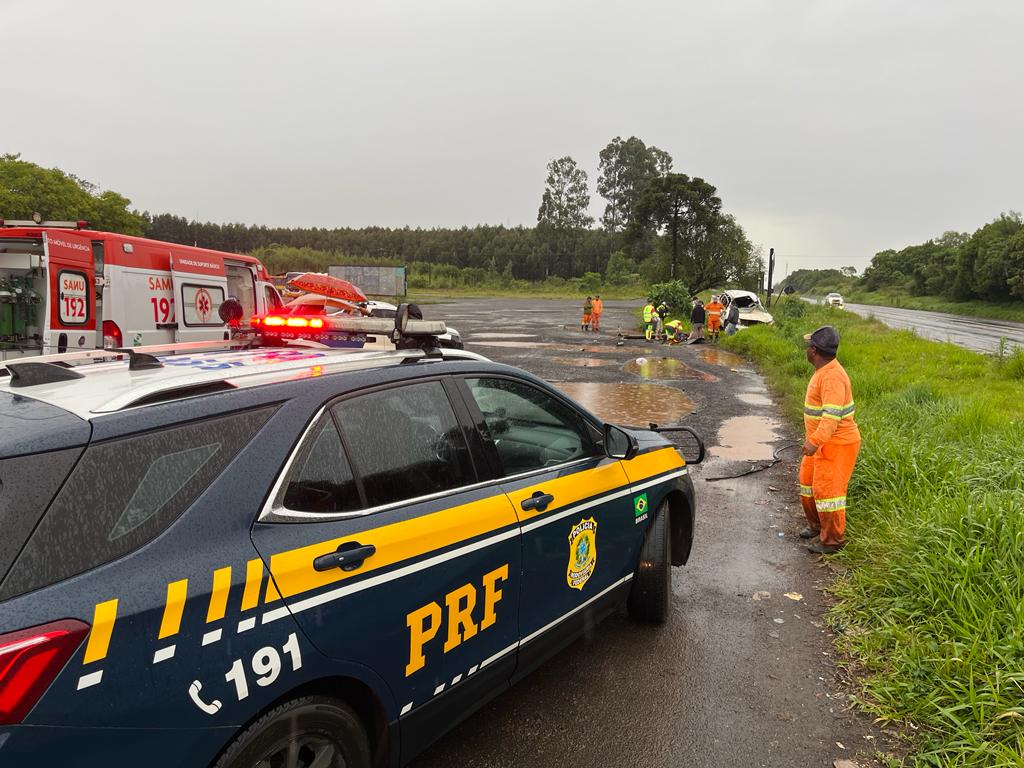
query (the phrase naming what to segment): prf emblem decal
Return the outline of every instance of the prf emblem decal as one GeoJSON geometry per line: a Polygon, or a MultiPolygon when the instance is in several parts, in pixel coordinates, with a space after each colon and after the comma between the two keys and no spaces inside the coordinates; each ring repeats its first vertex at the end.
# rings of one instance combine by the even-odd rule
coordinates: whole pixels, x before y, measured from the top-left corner
{"type": "Polygon", "coordinates": [[[572,528],[569,534],[569,557],[567,571],[567,582],[569,587],[581,590],[592,575],[595,569],[597,556],[596,539],[597,523],[592,517],[581,521],[572,528]]]}
{"type": "Polygon", "coordinates": [[[638,524],[646,520],[648,516],[648,507],[649,505],[646,493],[638,495],[634,499],[635,524],[638,524]]]}

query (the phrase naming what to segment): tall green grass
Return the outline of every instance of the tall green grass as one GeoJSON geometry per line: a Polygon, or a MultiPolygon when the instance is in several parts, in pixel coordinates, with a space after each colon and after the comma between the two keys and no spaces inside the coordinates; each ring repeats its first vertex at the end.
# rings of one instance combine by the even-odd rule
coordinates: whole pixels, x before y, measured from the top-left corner
{"type": "Polygon", "coordinates": [[[884,719],[912,724],[917,730],[912,765],[961,768],[1024,766],[1024,353],[996,359],[889,329],[878,322],[810,307],[802,318],[781,318],[777,326],[746,329],[723,344],[758,360],[771,386],[783,395],[787,414],[798,424],[805,386],[811,370],[804,357],[801,335],[829,322],[841,331],[840,360],[851,375],[863,445],[849,493],[848,546],[838,558],[847,568],[831,588],[838,601],[829,614],[841,647],[864,669],[862,706],[884,719]]]}

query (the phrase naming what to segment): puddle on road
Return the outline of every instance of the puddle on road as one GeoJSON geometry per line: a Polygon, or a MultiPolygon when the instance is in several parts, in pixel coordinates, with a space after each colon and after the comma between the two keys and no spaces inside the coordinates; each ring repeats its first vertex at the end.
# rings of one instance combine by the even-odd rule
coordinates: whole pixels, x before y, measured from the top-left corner
{"type": "Polygon", "coordinates": [[[747,392],[738,394],[737,397],[741,402],[756,406],[768,406],[772,405],[772,401],[767,395],[759,393],[747,392]]]}
{"type": "Polygon", "coordinates": [[[744,365],[748,362],[741,356],[731,352],[705,346],[701,346],[698,350],[698,353],[704,362],[711,364],[734,368],[744,365]]]}
{"type": "Polygon", "coordinates": [[[552,359],[560,363],[576,367],[595,367],[615,364],[618,361],[595,358],[577,358],[560,357],[552,359]]]}
{"type": "Polygon", "coordinates": [[[479,333],[473,333],[469,335],[469,338],[474,339],[508,339],[531,338],[537,338],[536,334],[522,333],[492,332],[481,332],[479,333]]]}
{"type": "Polygon", "coordinates": [[[781,437],[777,430],[781,427],[775,420],[760,416],[740,416],[727,419],[719,430],[718,438],[719,444],[710,448],[708,453],[725,459],[738,460],[772,460],[775,448],[770,444],[781,437]]]}
{"type": "Polygon", "coordinates": [[[694,409],[693,402],[680,390],[667,386],[646,383],[635,384],[579,382],[552,382],[556,387],[591,411],[604,421],[626,425],[645,425],[652,421],[662,424],[673,423],[694,409]]]}
{"type": "Polygon", "coordinates": [[[628,362],[624,367],[625,371],[649,380],[664,380],[668,379],[689,380],[716,381],[716,377],[694,369],[677,359],[664,357],[658,358],[642,358],[644,362],[639,362],[640,358],[628,362]]]}

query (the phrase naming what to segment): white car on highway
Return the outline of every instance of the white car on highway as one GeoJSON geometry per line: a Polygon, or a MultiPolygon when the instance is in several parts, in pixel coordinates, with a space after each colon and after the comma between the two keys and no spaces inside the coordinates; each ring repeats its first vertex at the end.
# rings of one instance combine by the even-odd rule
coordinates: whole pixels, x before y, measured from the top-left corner
{"type": "Polygon", "coordinates": [[[827,306],[842,309],[844,308],[844,300],[841,294],[835,292],[827,294],[823,302],[827,306]]]}

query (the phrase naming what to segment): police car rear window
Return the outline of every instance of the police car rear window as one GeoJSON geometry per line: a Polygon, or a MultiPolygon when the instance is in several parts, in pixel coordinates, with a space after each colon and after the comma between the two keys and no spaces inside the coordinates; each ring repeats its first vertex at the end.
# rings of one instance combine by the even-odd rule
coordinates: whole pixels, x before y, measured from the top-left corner
{"type": "Polygon", "coordinates": [[[296,458],[284,489],[283,504],[287,509],[299,511],[329,513],[357,510],[361,507],[359,492],[349,465],[346,459],[339,435],[330,414],[325,414],[314,426],[296,458]]]}
{"type": "Polygon", "coordinates": [[[66,579],[129,553],[153,539],[178,518],[213,481],[267,420],[274,408],[262,408],[89,445],[14,564],[0,588],[0,599],[5,599],[66,579]]]}

